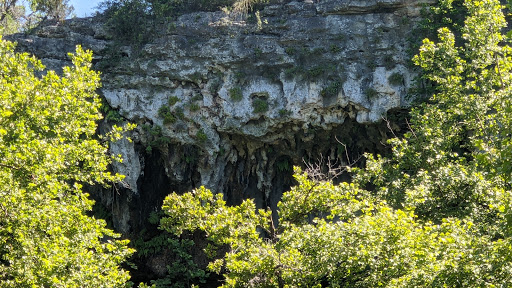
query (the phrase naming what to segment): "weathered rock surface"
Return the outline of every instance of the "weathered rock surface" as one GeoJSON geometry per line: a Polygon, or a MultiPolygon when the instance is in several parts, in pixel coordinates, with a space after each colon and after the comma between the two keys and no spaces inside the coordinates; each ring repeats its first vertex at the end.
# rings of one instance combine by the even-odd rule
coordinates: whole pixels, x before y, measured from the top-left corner
{"type": "Polygon", "coordinates": [[[291,167],[305,161],[315,161],[321,155],[347,163],[366,151],[383,152],[387,128],[380,122],[388,111],[407,106],[407,93],[414,75],[408,67],[409,56],[407,51],[412,26],[418,21],[421,0],[320,0],[313,3],[295,2],[270,5],[260,12],[261,26],[256,18],[245,22],[230,21],[222,12],[200,12],[183,15],[160,31],[159,36],[137,50],[128,46],[114,46],[114,40],[98,18],[73,19],[59,24],[42,27],[32,35],[15,35],[5,38],[18,41],[19,49],[35,54],[51,69],[59,70],[68,63],[67,52],[73,52],[77,44],[94,51],[94,64],[103,70],[103,87],[100,92],[114,109],[127,120],[139,124],[131,142],[125,141],[112,145],[113,152],[123,154],[125,161],[115,166],[116,171],[126,174],[126,186],[119,198],[123,198],[114,223],[123,233],[134,233],[140,230],[148,214],[158,208],[164,196],[173,191],[181,192],[203,185],[225,194],[230,203],[236,203],[247,197],[255,198],[258,206],[275,208],[282,192],[292,184],[291,167]],[[159,112],[165,106],[171,116],[166,122],[159,112]]]}

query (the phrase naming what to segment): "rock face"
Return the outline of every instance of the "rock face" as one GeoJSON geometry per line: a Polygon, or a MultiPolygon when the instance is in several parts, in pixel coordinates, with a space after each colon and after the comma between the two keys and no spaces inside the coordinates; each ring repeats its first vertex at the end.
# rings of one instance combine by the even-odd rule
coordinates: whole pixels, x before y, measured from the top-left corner
{"type": "Polygon", "coordinates": [[[229,203],[237,203],[248,197],[255,198],[258,206],[275,208],[282,192],[293,184],[291,167],[307,161],[314,162],[321,157],[339,160],[338,164],[352,162],[365,151],[383,152],[387,129],[381,120],[389,111],[407,106],[407,93],[414,75],[409,68],[407,50],[411,31],[418,18],[422,0],[314,0],[267,5],[260,13],[244,22],[230,19],[222,12],[200,12],[183,15],[160,31],[160,35],[139,49],[114,45],[114,40],[98,18],[73,19],[59,24],[42,27],[32,35],[15,35],[5,38],[18,41],[20,50],[31,52],[41,59],[51,69],[59,70],[69,62],[65,52],[73,52],[77,44],[93,50],[96,67],[103,70],[103,87],[100,92],[111,106],[125,119],[139,125],[133,136],[134,142],[123,141],[112,146],[112,152],[124,154],[125,163],[114,165],[116,171],[127,175],[125,188],[121,187],[117,194],[102,202],[114,206],[114,226],[126,235],[142,230],[147,215],[158,208],[164,196],[173,191],[182,192],[201,185],[224,193],[229,203]]]}

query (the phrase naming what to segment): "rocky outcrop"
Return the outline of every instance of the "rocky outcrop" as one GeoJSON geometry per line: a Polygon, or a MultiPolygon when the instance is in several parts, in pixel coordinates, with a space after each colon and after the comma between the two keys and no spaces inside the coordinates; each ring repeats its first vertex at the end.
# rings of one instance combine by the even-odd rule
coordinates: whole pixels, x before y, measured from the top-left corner
{"type": "Polygon", "coordinates": [[[346,164],[365,151],[383,152],[388,127],[380,120],[390,111],[408,106],[407,93],[414,75],[408,64],[410,56],[407,51],[411,29],[419,16],[421,1],[413,0],[320,0],[312,2],[292,2],[268,5],[258,15],[243,21],[228,17],[222,12],[197,12],[184,15],[159,30],[158,36],[139,48],[117,45],[99,18],[74,19],[40,28],[32,35],[14,35],[6,38],[18,41],[20,50],[31,52],[41,59],[51,69],[59,70],[69,62],[65,52],[73,52],[77,43],[94,51],[94,66],[103,71],[103,87],[100,92],[108,102],[124,119],[138,124],[132,142],[125,141],[112,145],[113,152],[122,154],[125,160],[113,168],[126,175],[126,185],[105,203],[111,203],[115,197],[120,198],[114,224],[123,233],[130,234],[140,230],[148,214],[159,207],[164,196],[173,191],[181,192],[202,185],[223,193],[231,204],[249,197],[255,198],[258,206],[275,208],[282,192],[293,184],[291,167],[306,161],[316,161],[322,155],[346,164]]]}

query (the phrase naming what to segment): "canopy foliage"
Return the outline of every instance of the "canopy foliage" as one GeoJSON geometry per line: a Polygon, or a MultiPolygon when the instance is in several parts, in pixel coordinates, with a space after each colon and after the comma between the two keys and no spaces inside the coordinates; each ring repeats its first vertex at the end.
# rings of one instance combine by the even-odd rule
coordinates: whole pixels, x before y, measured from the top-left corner
{"type": "Polygon", "coordinates": [[[73,66],[64,68],[62,77],[51,71],[43,72],[44,66],[36,59],[28,55],[14,52],[15,44],[0,39],[0,287],[122,287],[129,278],[128,272],[119,267],[133,251],[127,248],[127,241],[115,239],[120,236],[106,228],[106,222],[87,215],[94,203],[83,190],[83,184],[106,184],[122,180],[122,176],[107,172],[107,167],[115,157],[108,156],[108,140],[118,139],[123,129],[115,127],[109,135],[100,138],[96,135],[97,123],[102,117],[99,111],[101,101],[95,91],[100,85],[98,73],[90,70],[92,53],[83,51],[79,46],[72,58],[73,66]]]}
{"type": "Polygon", "coordinates": [[[25,29],[31,28],[37,24],[40,20],[49,19],[64,20],[66,17],[70,16],[73,11],[73,7],[68,4],[70,0],[29,0],[25,2],[18,0],[2,0],[0,3],[0,34],[9,34],[18,32],[25,29]],[[31,12],[26,11],[27,6],[31,12]]]}

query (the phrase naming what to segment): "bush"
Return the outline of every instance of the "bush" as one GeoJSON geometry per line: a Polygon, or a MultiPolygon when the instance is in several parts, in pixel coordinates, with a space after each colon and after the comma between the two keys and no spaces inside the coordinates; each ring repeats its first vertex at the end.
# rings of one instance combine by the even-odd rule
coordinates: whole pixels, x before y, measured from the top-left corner
{"type": "Polygon", "coordinates": [[[342,87],[342,83],[341,81],[337,81],[332,83],[327,87],[321,91],[321,96],[325,98],[327,97],[328,98],[337,96],[342,87]]]}
{"type": "Polygon", "coordinates": [[[169,106],[172,106],[176,104],[179,100],[180,99],[176,96],[171,96],[170,98],[169,96],[168,102],[169,106]]]}
{"type": "Polygon", "coordinates": [[[123,117],[120,114],[118,110],[110,110],[107,112],[107,116],[106,114],[105,119],[108,121],[116,122],[115,123],[123,121],[123,117]]]}
{"type": "Polygon", "coordinates": [[[392,55],[386,55],[383,60],[383,63],[386,68],[387,69],[391,69],[396,66],[396,63],[392,55]]]}
{"type": "Polygon", "coordinates": [[[169,107],[165,105],[163,106],[161,106],[158,111],[158,116],[164,120],[164,124],[172,124],[176,122],[176,118],[171,112],[169,107]]]}
{"type": "Polygon", "coordinates": [[[222,84],[222,81],[219,79],[215,79],[210,85],[209,90],[212,95],[216,95],[218,92],[222,84]]]}
{"type": "Polygon", "coordinates": [[[176,109],[175,107],[174,113],[178,119],[183,119],[185,118],[184,113],[184,111],[182,107],[177,107],[176,109]]]}
{"type": "Polygon", "coordinates": [[[243,96],[241,88],[237,87],[236,87],[229,89],[229,93],[230,99],[237,102],[242,100],[243,96]]]}
{"type": "Polygon", "coordinates": [[[268,103],[266,99],[256,98],[258,99],[254,99],[252,104],[254,113],[263,113],[267,112],[269,107],[268,103]]]}
{"type": "Polygon", "coordinates": [[[288,110],[283,108],[284,109],[280,109],[279,111],[279,115],[282,117],[285,117],[291,115],[292,113],[292,112],[288,110]]]}
{"type": "Polygon", "coordinates": [[[151,153],[153,149],[153,148],[157,148],[162,147],[170,143],[170,138],[164,135],[163,134],[163,128],[157,125],[149,125],[145,124],[141,126],[146,133],[147,135],[146,151],[147,153],[151,153]]]}
{"type": "MultiPolygon", "coordinates": [[[[171,287],[175,288],[182,287],[191,287],[191,283],[197,282],[204,283],[205,279],[209,275],[204,270],[200,269],[198,265],[194,260],[192,254],[194,247],[194,241],[187,239],[180,239],[164,231],[149,239],[144,238],[145,233],[141,233],[138,239],[135,240],[133,244],[137,251],[134,256],[146,262],[148,258],[165,252],[173,256],[173,261],[167,267],[167,274],[162,278],[150,281],[153,287],[171,287]]],[[[161,211],[150,213],[149,222],[154,225],[158,225],[160,221],[161,211]]],[[[149,287],[145,285],[139,285],[138,288],[149,287]]]]}
{"type": "Polygon", "coordinates": [[[307,71],[307,77],[310,79],[316,79],[322,75],[324,74],[325,70],[326,69],[320,66],[316,66],[318,67],[311,68],[311,69],[307,71]]]}
{"type": "Polygon", "coordinates": [[[200,108],[200,106],[196,103],[191,103],[189,107],[190,111],[195,112],[199,110],[200,108]]]}
{"type": "Polygon", "coordinates": [[[401,85],[403,84],[404,78],[402,74],[396,72],[394,73],[388,77],[388,82],[392,85],[396,86],[401,85]]]}
{"type": "Polygon", "coordinates": [[[202,143],[206,142],[207,138],[207,136],[203,129],[199,129],[196,134],[196,138],[198,142],[202,143]]]}
{"type": "Polygon", "coordinates": [[[370,88],[366,89],[364,93],[368,100],[371,100],[377,97],[379,93],[373,88],[370,88]]]}
{"type": "Polygon", "coordinates": [[[301,68],[297,66],[293,66],[295,67],[292,67],[285,69],[284,73],[286,78],[289,79],[293,78],[294,77],[301,72],[301,68]]]}

